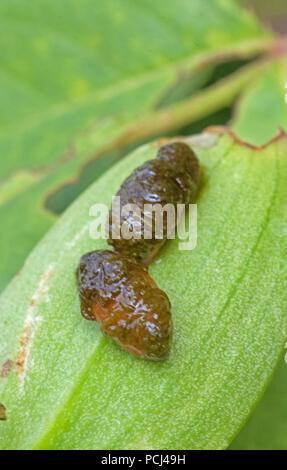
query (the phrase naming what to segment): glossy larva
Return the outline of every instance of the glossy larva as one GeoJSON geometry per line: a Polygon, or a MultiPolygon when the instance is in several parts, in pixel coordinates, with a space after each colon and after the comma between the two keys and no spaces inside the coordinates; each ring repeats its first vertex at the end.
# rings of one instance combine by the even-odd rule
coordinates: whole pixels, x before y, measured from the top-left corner
{"type": "MultiPolygon", "coordinates": [[[[81,305],[81,312],[84,318],[98,322],[104,335],[113,339],[123,348],[135,356],[150,360],[162,360],[170,350],[173,329],[170,303],[166,294],[160,290],[148,274],[147,266],[157,252],[167,239],[167,227],[164,223],[162,239],[144,239],[143,234],[140,239],[112,238],[113,220],[110,212],[109,219],[109,243],[115,251],[103,250],[93,251],[82,256],[77,272],[77,276],[81,305]]],[[[121,199],[121,205],[133,203],[140,207],[142,216],[144,204],[154,201],[162,205],[171,204],[176,208],[176,204],[188,204],[195,198],[199,184],[199,164],[197,158],[188,145],[177,142],[159,148],[156,159],[148,161],[134,170],[130,176],[125,180],[117,194],[121,199]]],[[[129,224],[138,223],[138,220],[129,219],[129,224]]],[[[120,226],[125,222],[124,216],[118,222],[120,226]]],[[[154,213],[150,213],[151,221],[154,213]]]]}

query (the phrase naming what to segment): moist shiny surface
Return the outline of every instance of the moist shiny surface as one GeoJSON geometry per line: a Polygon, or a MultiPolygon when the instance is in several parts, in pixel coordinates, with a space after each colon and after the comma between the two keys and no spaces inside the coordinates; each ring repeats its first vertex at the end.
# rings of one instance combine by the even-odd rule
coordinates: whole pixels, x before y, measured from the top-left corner
{"type": "MultiPolygon", "coordinates": [[[[120,203],[121,208],[127,204],[136,204],[140,210],[141,216],[139,220],[132,216],[134,215],[120,216],[120,219],[112,218],[112,213],[109,214],[109,238],[108,243],[114,247],[116,251],[127,255],[141,261],[150,260],[152,254],[158,251],[166,240],[168,234],[166,217],[164,221],[161,239],[156,239],[154,231],[152,233],[152,238],[148,240],[144,239],[144,227],[143,220],[145,212],[144,207],[145,204],[160,204],[163,206],[167,204],[172,204],[176,208],[176,204],[188,204],[194,199],[198,189],[199,181],[199,165],[198,160],[194,153],[189,146],[181,142],[176,142],[171,144],[161,147],[158,152],[156,159],[148,161],[134,170],[130,176],[125,180],[117,194],[121,198],[120,203]],[[123,238],[117,239],[112,239],[112,229],[116,224],[121,228],[124,222],[127,222],[131,228],[137,226],[137,230],[141,235],[140,239],[132,238],[128,240],[123,238]]],[[[155,216],[153,212],[149,215],[154,224],[155,216]]]]}
{"type": "Polygon", "coordinates": [[[77,278],[80,295],[82,315],[87,319],[98,322],[104,335],[109,337],[116,341],[122,348],[139,357],[151,360],[162,360],[169,351],[172,338],[172,320],[169,300],[166,294],[158,288],[149,275],[147,269],[123,255],[107,250],[98,250],[84,255],[81,259],[77,272],[77,278]]]}
{"type": "Polygon", "coordinates": [[[197,193],[199,182],[199,165],[196,156],[186,144],[178,142],[160,148],[156,159],[148,161],[139,167],[125,180],[117,194],[120,198],[120,209],[127,204],[135,204],[139,210],[138,218],[131,212],[114,219],[110,210],[109,219],[109,243],[116,251],[101,250],[88,253],[82,257],[77,272],[77,278],[81,303],[81,312],[84,318],[98,322],[104,335],[113,339],[123,348],[136,356],[151,360],[161,360],[166,356],[170,348],[172,337],[172,322],[170,302],[166,294],[160,290],[150,276],[145,266],[151,261],[152,257],[167,239],[169,229],[166,218],[163,218],[162,236],[159,240],[155,236],[155,214],[152,210],[148,215],[144,204],[159,204],[163,207],[167,204],[171,204],[175,210],[176,218],[176,204],[189,204],[197,193]],[[140,238],[125,239],[121,234],[121,228],[126,222],[140,234],[140,238]],[[143,218],[147,214],[152,227],[151,238],[145,240],[143,218]],[[112,238],[112,232],[115,227],[120,235],[118,239],[112,238]]]}

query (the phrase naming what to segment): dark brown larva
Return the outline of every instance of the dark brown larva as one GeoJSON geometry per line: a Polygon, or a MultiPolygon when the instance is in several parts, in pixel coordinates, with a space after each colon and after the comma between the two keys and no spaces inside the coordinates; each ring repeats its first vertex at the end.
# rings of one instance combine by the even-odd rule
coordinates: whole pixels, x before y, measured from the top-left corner
{"type": "Polygon", "coordinates": [[[139,357],[152,360],[162,359],[168,352],[172,336],[172,323],[169,300],[166,294],[156,286],[155,282],[149,276],[147,270],[123,255],[118,254],[108,250],[100,250],[83,255],[77,272],[81,303],[82,314],[86,319],[98,322],[104,335],[112,338],[122,347],[131,353],[139,357]]]}
{"type": "MultiPolygon", "coordinates": [[[[126,216],[121,216],[120,220],[113,219],[111,210],[109,216],[109,238],[108,243],[113,246],[116,251],[123,253],[138,260],[150,262],[152,258],[165,242],[167,239],[167,228],[166,219],[164,219],[163,234],[162,239],[156,239],[153,232],[151,239],[144,239],[144,226],[143,222],[144,214],[147,215],[144,209],[144,204],[159,204],[163,207],[167,204],[171,204],[176,208],[176,204],[188,204],[194,199],[198,189],[199,177],[199,166],[198,161],[194,153],[186,143],[177,142],[161,147],[159,150],[156,159],[148,161],[134,170],[128,178],[123,183],[117,194],[120,198],[120,204],[121,208],[128,204],[136,204],[141,211],[141,224],[140,229],[141,235],[140,239],[132,238],[129,240],[122,238],[116,239],[112,238],[112,228],[115,223],[121,226],[124,222],[128,222],[131,227],[135,224],[139,225],[139,221],[133,218],[133,214],[126,216]]],[[[154,224],[155,215],[153,212],[150,217],[154,224]]]]}
{"type": "MultiPolygon", "coordinates": [[[[123,348],[137,357],[152,360],[162,360],[170,350],[173,327],[169,300],[166,294],[158,288],[149,275],[146,266],[153,256],[167,239],[167,229],[164,224],[162,239],[131,239],[120,238],[115,240],[110,237],[108,241],[116,251],[101,250],[88,253],[82,256],[77,272],[77,276],[81,305],[81,312],[84,318],[98,322],[104,335],[113,339],[123,348]]],[[[177,142],[160,148],[156,159],[148,161],[136,169],[123,183],[117,195],[121,197],[121,206],[129,203],[137,204],[143,217],[143,207],[145,203],[172,204],[188,204],[193,200],[198,190],[199,178],[199,164],[194,152],[184,143],[177,142]]],[[[109,233],[111,234],[113,221],[110,213],[109,220],[109,233]]],[[[139,223],[131,218],[128,224],[139,223]]],[[[126,219],[122,218],[117,222],[121,225],[126,219]]]]}

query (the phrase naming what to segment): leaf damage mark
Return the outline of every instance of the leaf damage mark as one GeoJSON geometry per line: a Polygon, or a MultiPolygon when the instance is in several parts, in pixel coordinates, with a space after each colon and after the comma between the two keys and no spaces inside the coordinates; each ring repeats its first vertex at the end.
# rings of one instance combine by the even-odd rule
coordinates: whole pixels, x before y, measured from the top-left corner
{"type": "Polygon", "coordinates": [[[6,409],[4,405],[1,402],[0,405],[0,421],[6,421],[7,419],[6,409]]]}
{"type": "Polygon", "coordinates": [[[16,360],[17,372],[23,378],[22,385],[24,380],[27,368],[27,365],[32,343],[36,330],[38,326],[41,321],[41,317],[33,315],[35,308],[41,297],[47,297],[48,291],[48,287],[46,284],[54,269],[54,264],[51,264],[43,275],[40,279],[36,289],[30,301],[24,325],[22,334],[20,338],[20,348],[19,348],[16,360]]]}
{"type": "Polygon", "coordinates": [[[10,359],[7,359],[3,364],[0,370],[0,377],[3,378],[7,378],[9,375],[14,365],[14,361],[10,359]]]}
{"type": "Polygon", "coordinates": [[[154,141],[149,144],[151,148],[157,148],[175,141],[180,141],[185,142],[192,146],[197,146],[201,148],[210,148],[216,144],[218,140],[219,136],[214,133],[213,128],[209,134],[207,127],[207,131],[204,131],[199,134],[195,134],[191,136],[183,136],[165,137],[158,139],[154,141]]]}
{"type": "Polygon", "coordinates": [[[242,146],[244,146],[253,150],[258,151],[262,150],[273,144],[273,143],[278,141],[282,139],[286,139],[287,135],[285,131],[280,127],[278,127],[278,130],[276,135],[271,139],[267,142],[261,145],[254,145],[239,138],[237,134],[227,127],[225,126],[221,126],[217,125],[219,126],[210,126],[205,129],[204,132],[209,133],[213,133],[221,135],[226,134],[228,134],[234,141],[236,143],[242,146]]]}

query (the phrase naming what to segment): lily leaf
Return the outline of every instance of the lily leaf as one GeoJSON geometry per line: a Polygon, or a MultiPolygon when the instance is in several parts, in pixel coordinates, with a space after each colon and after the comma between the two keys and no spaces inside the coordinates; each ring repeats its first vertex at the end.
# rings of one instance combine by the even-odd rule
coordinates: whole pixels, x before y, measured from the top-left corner
{"type": "Polygon", "coordinates": [[[1,365],[6,371],[1,380],[0,401],[6,408],[7,421],[0,422],[0,448],[69,449],[225,449],[244,422],[268,383],[280,356],[287,336],[287,241],[286,237],[287,209],[287,136],[282,133],[264,147],[256,148],[242,142],[231,133],[220,127],[196,137],[185,139],[195,150],[205,171],[206,180],[198,201],[198,245],[194,251],[179,251],[177,240],[170,241],[150,268],[151,275],[171,300],[175,329],[174,340],[169,358],[161,364],[143,361],[131,356],[101,334],[97,324],[92,324],[81,317],[75,277],[75,269],[82,254],[88,250],[106,247],[106,242],[89,238],[89,207],[96,203],[110,204],[112,196],[134,167],[155,156],[159,143],[155,142],[139,148],[110,170],[85,192],[65,213],[30,255],[22,272],[11,283],[0,297],[1,365]]]}
{"type": "MultiPolygon", "coordinates": [[[[285,102],[286,86],[286,58],[285,61],[271,64],[260,77],[255,80],[242,94],[237,106],[236,112],[233,121],[233,127],[241,137],[247,139],[255,144],[262,144],[275,135],[278,124],[287,131],[287,106],[285,102]],[[261,118],[268,115],[268,119],[261,118]]],[[[254,449],[258,450],[275,449],[287,449],[287,430],[286,407],[287,368],[286,364],[282,358],[271,382],[259,403],[256,407],[249,420],[231,445],[231,449],[254,449]]]]}
{"type": "Polygon", "coordinates": [[[243,92],[235,112],[232,128],[241,138],[256,145],[263,144],[276,135],[279,125],[287,132],[287,43],[285,40],[284,45],[286,55],[280,60],[274,62],[265,68],[264,72],[260,77],[256,77],[243,92]]]}
{"type": "Polygon", "coordinates": [[[270,45],[271,35],[260,26],[256,19],[238,6],[235,1],[224,2],[215,0],[208,1],[208,7],[202,0],[150,1],[119,0],[116,5],[92,0],[82,0],[80,5],[72,0],[40,0],[33,2],[26,0],[4,0],[0,2],[1,48],[0,95],[0,153],[4,156],[1,161],[0,178],[3,188],[0,193],[0,211],[1,223],[6,229],[0,242],[0,288],[4,287],[20,268],[29,252],[54,222],[56,216],[45,207],[45,200],[61,187],[78,178],[82,168],[99,154],[109,157],[93,168],[94,180],[119,157],[116,151],[111,155],[105,151],[112,141],[116,126],[120,131],[124,112],[124,121],[134,124],[144,113],[152,111],[183,81],[197,71],[190,90],[197,89],[206,78],[199,79],[201,67],[236,57],[249,58],[265,50],[270,45]],[[93,149],[78,152],[78,142],[85,135],[95,134],[98,138],[93,149]]]}

